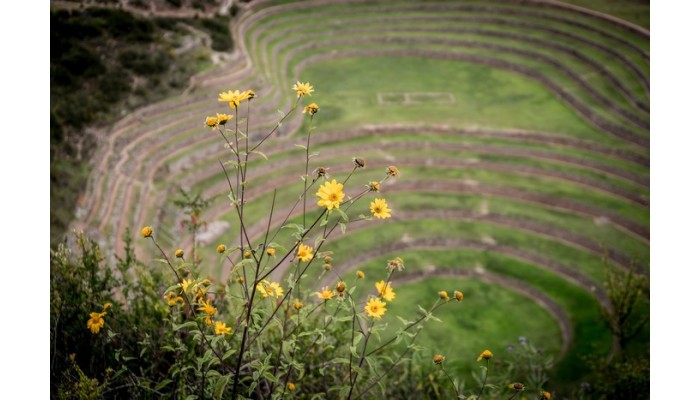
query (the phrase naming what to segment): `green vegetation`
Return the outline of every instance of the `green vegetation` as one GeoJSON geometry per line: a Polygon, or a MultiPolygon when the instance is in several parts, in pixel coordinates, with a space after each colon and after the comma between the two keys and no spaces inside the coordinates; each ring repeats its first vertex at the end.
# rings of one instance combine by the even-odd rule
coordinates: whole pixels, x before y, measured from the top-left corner
{"type": "Polygon", "coordinates": [[[61,239],[69,222],[74,218],[75,205],[84,187],[88,172],[87,162],[101,138],[99,133],[90,133],[85,129],[97,125],[103,127],[128,111],[176,93],[187,86],[190,76],[208,66],[210,50],[198,44],[190,49],[179,50],[182,40],[189,32],[183,25],[189,24],[199,27],[212,37],[212,49],[219,51],[232,51],[232,46],[227,17],[219,17],[209,20],[195,19],[165,20],[141,18],[125,11],[100,8],[89,8],[79,11],[51,10],[51,205],[51,236],[53,245],[61,239]]]}

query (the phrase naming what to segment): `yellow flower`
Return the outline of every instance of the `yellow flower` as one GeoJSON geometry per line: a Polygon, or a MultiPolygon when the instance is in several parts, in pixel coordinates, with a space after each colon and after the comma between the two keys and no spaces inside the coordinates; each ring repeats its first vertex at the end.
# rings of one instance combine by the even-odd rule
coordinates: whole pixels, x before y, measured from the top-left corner
{"type": "Polygon", "coordinates": [[[296,390],[296,385],[294,383],[290,382],[289,384],[288,382],[287,389],[291,392],[292,392],[296,390]]]}
{"type": "Polygon", "coordinates": [[[141,233],[142,237],[147,238],[152,236],[153,231],[152,227],[148,226],[146,226],[142,228],[141,233]]]}
{"type": "Polygon", "coordinates": [[[321,186],[319,188],[316,194],[320,199],[317,204],[318,206],[325,207],[329,210],[339,207],[345,196],[343,192],[343,184],[338,182],[334,179],[330,182],[326,182],[321,186]]]}
{"type": "Polygon", "coordinates": [[[303,307],[303,303],[298,299],[296,299],[293,305],[293,307],[297,310],[301,309],[303,307]]]}
{"type": "Polygon", "coordinates": [[[262,280],[264,281],[259,282],[256,288],[263,296],[263,298],[267,298],[269,296],[273,296],[277,298],[283,296],[283,291],[280,285],[276,282],[271,282],[267,280],[262,280]]]}
{"type": "Polygon", "coordinates": [[[306,262],[310,261],[313,257],[313,249],[311,246],[303,245],[305,244],[300,244],[298,250],[297,258],[302,262],[306,262]]]}
{"type": "Polygon", "coordinates": [[[387,262],[387,269],[390,271],[396,270],[401,271],[403,271],[405,267],[403,260],[399,257],[397,257],[387,262]]]}
{"type": "Polygon", "coordinates": [[[97,334],[104,325],[104,320],[103,318],[106,312],[96,313],[98,312],[90,312],[90,318],[87,322],[87,327],[93,334],[97,334]]]}
{"type": "Polygon", "coordinates": [[[493,353],[489,350],[484,350],[478,357],[476,361],[478,362],[482,360],[482,359],[489,360],[493,357],[493,353]]]}
{"type": "Polygon", "coordinates": [[[332,299],[335,295],[334,292],[330,291],[328,287],[326,286],[327,287],[323,287],[321,292],[317,292],[315,293],[319,299],[326,300],[332,299]]]}
{"type": "Polygon", "coordinates": [[[226,246],[222,244],[219,244],[217,247],[217,252],[220,253],[224,253],[226,250],[226,246]]]}
{"type": "Polygon", "coordinates": [[[216,321],[214,325],[214,330],[215,334],[220,335],[226,334],[230,334],[233,328],[227,327],[225,323],[220,321],[216,321]]]}
{"type": "Polygon", "coordinates": [[[394,177],[399,175],[399,170],[397,167],[393,166],[389,166],[386,171],[387,175],[394,177]]]}
{"type": "Polygon", "coordinates": [[[440,298],[444,299],[445,300],[449,300],[449,296],[447,292],[445,291],[439,291],[438,293],[440,298]]]}
{"type": "Polygon", "coordinates": [[[246,90],[241,94],[241,98],[251,100],[249,99],[253,99],[256,95],[254,91],[252,90],[246,90]]]}
{"type": "Polygon", "coordinates": [[[386,311],[386,303],[382,302],[379,298],[371,298],[367,303],[365,307],[365,311],[368,316],[371,317],[380,319],[386,311]]]}
{"type": "Polygon", "coordinates": [[[377,192],[380,190],[381,186],[379,182],[373,181],[369,183],[369,190],[372,192],[377,192]]]}
{"type": "Polygon", "coordinates": [[[273,248],[268,248],[266,251],[267,255],[271,257],[274,257],[275,255],[276,250],[273,248]]]}
{"type": "Polygon", "coordinates": [[[112,307],[112,303],[108,302],[106,303],[104,303],[103,307],[103,311],[107,311],[108,310],[112,307]]]}
{"type": "Polygon", "coordinates": [[[366,164],[364,159],[362,158],[357,157],[353,157],[353,160],[357,168],[364,168],[366,164]]]}
{"type": "Polygon", "coordinates": [[[313,115],[318,112],[319,108],[319,107],[316,103],[312,103],[304,107],[303,112],[304,113],[308,113],[311,115],[313,115]]]}
{"type": "Polygon", "coordinates": [[[444,361],[445,357],[444,356],[440,354],[436,354],[433,359],[433,362],[436,364],[440,364],[444,361]]]}
{"type": "Polygon", "coordinates": [[[251,258],[252,254],[250,251],[246,250],[244,253],[244,258],[247,259],[251,258]]]}
{"type": "Polygon", "coordinates": [[[206,300],[206,301],[202,303],[201,307],[198,308],[199,311],[203,311],[207,316],[205,318],[205,322],[207,325],[211,325],[212,323],[211,317],[215,315],[217,311],[217,309],[211,305],[210,300],[206,300]]]}
{"type": "Polygon", "coordinates": [[[370,210],[375,217],[382,219],[390,218],[391,216],[390,212],[392,211],[389,207],[385,199],[377,198],[370,205],[370,210]]]}
{"type": "Polygon", "coordinates": [[[237,282],[242,284],[242,282],[243,284],[245,279],[242,275],[238,275],[236,279],[237,282]]]}
{"type": "Polygon", "coordinates": [[[179,258],[183,258],[184,256],[184,250],[182,249],[177,249],[175,253],[176,257],[179,258]]]}
{"type": "Polygon", "coordinates": [[[540,400],[550,400],[551,398],[551,393],[547,391],[542,390],[540,393],[540,400]]]}
{"type": "Polygon", "coordinates": [[[307,95],[311,96],[311,92],[313,92],[314,91],[313,86],[308,83],[302,83],[298,81],[297,82],[297,83],[291,88],[297,92],[297,96],[300,97],[307,95]]]}
{"type": "Polygon", "coordinates": [[[228,102],[231,109],[235,109],[240,103],[244,99],[241,94],[237,89],[234,93],[230,90],[227,92],[223,92],[219,94],[218,102],[228,102]]]}
{"type": "Polygon", "coordinates": [[[346,285],[345,282],[341,281],[339,282],[338,282],[336,287],[336,291],[342,294],[345,290],[346,289],[346,285]]]}
{"type": "Polygon", "coordinates": [[[176,294],[172,292],[168,292],[164,297],[167,301],[170,306],[175,306],[178,302],[184,304],[184,299],[180,296],[174,295],[176,294]]]}
{"type": "Polygon", "coordinates": [[[220,125],[224,125],[230,120],[234,117],[232,116],[234,115],[222,114],[217,113],[216,115],[217,123],[220,125]]]}
{"type": "Polygon", "coordinates": [[[192,280],[184,280],[178,285],[182,288],[183,292],[187,292],[188,289],[193,282],[192,280]]]}
{"type": "Polygon", "coordinates": [[[464,296],[462,292],[458,291],[454,291],[454,297],[458,300],[456,301],[460,302],[462,301],[464,296]]]}
{"type": "Polygon", "coordinates": [[[218,121],[217,117],[209,116],[205,119],[205,125],[212,128],[213,130],[217,127],[218,123],[218,121]]]}
{"type": "Polygon", "coordinates": [[[375,283],[375,287],[377,290],[380,297],[387,301],[392,301],[395,297],[395,293],[389,282],[385,283],[383,279],[380,281],[375,283]]]}
{"type": "Polygon", "coordinates": [[[361,270],[357,271],[356,275],[358,279],[364,279],[365,275],[366,274],[362,271],[361,270]]]}

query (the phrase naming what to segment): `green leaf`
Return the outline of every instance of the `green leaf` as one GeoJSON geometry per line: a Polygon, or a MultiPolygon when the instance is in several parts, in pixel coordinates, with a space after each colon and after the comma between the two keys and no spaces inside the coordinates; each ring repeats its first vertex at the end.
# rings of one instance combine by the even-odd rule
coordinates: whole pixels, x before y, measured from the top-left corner
{"type": "Polygon", "coordinates": [[[224,391],[230,379],[230,375],[226,375],[218,379],[214,386],[213,394],[215,398],[220,400],[222,398],[223,394],[224,391]]]}
{"type": "Polygon", "coordinates": [[[341,233],[344,234],[346,233],[346,224],[342,223],[339,223],[340,229],[341,229],[341,233]]]}
{"type": "Polygon", "coordinates": [[[298,144],[295,144],[295,146],[305,150],[308,148],[304,145],[298,144]]]}
{"type": "Polygon", "coordinates": [[[173,382],[171,379],[167,379],[167,378],[157,384],[154,389],[156,391],[158,391],[162,389],[169,384],[173,382]]]}

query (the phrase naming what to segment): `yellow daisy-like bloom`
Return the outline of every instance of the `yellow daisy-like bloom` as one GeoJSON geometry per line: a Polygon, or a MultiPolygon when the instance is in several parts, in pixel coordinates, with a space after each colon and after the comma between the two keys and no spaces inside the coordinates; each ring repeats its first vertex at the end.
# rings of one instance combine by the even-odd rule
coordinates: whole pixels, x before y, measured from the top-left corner
{"type": "Polygon", "coordinates": [[[87,322],[87,327],[93,334],[97,334],[104,325],[104,320],[103,318],[106,314],[106,312],[97,313],[97,312],[90,313],[90,318],[87,322]]]}
{"type": "Polygon", "coordinates": [[[256,95],[254,91],[252,90],[245,90],[241,95],[242,98],[245,99],[249,100],[255,98],[256,95]]]}
{"type": "Polygon", "coordinates": [[[370,210],[373,215],[377,218],[382,219],[390,218],[392,214],[390,214],[392,210],[389,208],[387,203],[385,199],[377,198],[370,205],[370,210]]]}
{"type": "Polygon", "coordinates": [[[191,280],[184,280],[178,285],[182,288],[183,292],[187,292],[188,288],[192,285],[193,281],[191,280]]]}
{"type": "Polygon", "coordinates": [[[484,350],[478,357],[476,361],[478,362],[482,360],[482,359],[489,360],[493,357],[493,353],[489,350],[484,350]]]}
{"type": "Polygon", "coordinates": [[[211,127],[213,131],[217,126],[218,124],[218,120],[217,117],[209,116],[205,119],[205,124],[207,127],[211,127]]]}
{"type": "Polygon", "coordinates": [[[288,382],[287,389],[291,392],[292,392],[296,390],[296,385],[294,383],[290,382],[289,384],[288,382]]]}
{"type": "Polygon", "coordinates": [[[392,301],[395,297],[395,293],[389,282],[385,283],[382,279],[381,281],[375,283],[375,287],[380,297],[387,301],[392,301]]]}
{"type": "Polygon", "coordinates": [[[379,182],[373,181],[367,186],[369,186],[369,190],[373,192],[377,192],[380,190],[381,186],[379,182]]]}
{"type": "Polygon", "coordinates": [[[280,285],[276,282],[271,282],[267,280],[262,280],[264,281],[259,282],[256,288],[263,296],[263,298],[268,298],[266,297],[272,296],[278,298],[283,296],[283,291],[280,285]]]}
{"type": "Polygon", "coordinates": [[[444,356],[440,354],[436,354],[433,359],[433,362],[436,364],[440,364],[444,361],[445,357],[444,356]]]}
{"type": "Polygon", "coordinates": [[[218,102],[225,102],[229,103],[230,109],[234,109],[238,107],[243,99],[241,93],[237,90],[234,92],[230,90],[227,92],[223,92],[219,94],[218,102]]]}
{"type": "Polygon", "coordinates": [[[221,321],[216,321],[214,325],[214,330],[215,334],[220,335],[226,334],[230,334],[233,328],[227,327],[225,323],[221,321]]]}
{"type": "Polygon", "coordinates": [[[386,171],[387,175],[394,177],[399,175],[399,170],[397,167],[393,166],[389,166],[386,171]]]}
{"type": "Polygon", "coordinates": [[[211,305],[210,300],[206,300],[208,301],[203,302],[201,306],[201,307],[198,308],[199,311],[203,311],[207,316],[205,318],[205,323],[208,325],[212,325],[212,322],[211,317],[215,315],[218,309],[211,305]]]}
{"type": "Polygon", "coordinates": [[[173,306],[177,304],[178,303],[184,304],[184,300],[181,296],[177,296],[176,294],[172,292],[168,292],[164,297],[167,301],[169,306],[173,306]]]}
{"type": "Polygon", "coordinates": [[[291,88],[297,92],[297,96],[300,97],[307,95],[311,96],[311,94],[314,90],[312,84],[311,86],[309,82],[305,83],[302,83],[298,81],[297,82],[297,83],[291,88]]]}
{"type": "Polygon", "coordinates": [[[362,271],[361,270],[357,271],[356,275],[358,279],[364,279],[365,275],[366,274],[362,271]]]}
{"type": "Polygon", "coordinates": [[[222,244],[221,244],[217,246],[217,252],[220,253],[224,253],[226,250],[226,246],[222,244]]]}
{"type": "Polygon", "coordinates": [[[268,248],[266,251],[267,255],[271,257],[274,257],[276,252],[277,251],[273,248],[268,248]]]}
{"type": "Polygon", "coordinates": [[[298,299],[296,299],[293,305],[293,307],[297,310],[301,309],[303,307],[303,303],[298,299]]]}
{"type": "Polygon", "coordinates": [[[454,291],[454,297],[458,300],[456,301],[460,302],[462,301],[464,296],[462,292],[458,291],[454,291]]]}
{"type": "Polygon", "coordinates": [[[141,233],[142,237],[147,238],[152,236],[153,231],[152,227],[148,226],[146,226],[142,228],[141,233]]]}
{"type": "Polygon", "coordinates": [[[325,207],[329,210],[339,207],[345,196],[343,192],[343,184],[338,182],[334,179],[330,182],[325,182],[318,190],[316,196],[320,198],[317,204],[318,206],[325,207]]]}
{"type": "Polygon", "coordinates": [[[184,250],[182,249],[177,249],[175,253],[175,256],[178,258],[183,258],[184,256],[184,250]]]}
{"type": "Polygon", "coordinates": [[[551,393],[547,391],[542,390],[540,393],[540,400],[550,400],[551,398],[551,393]]]}
{"type": "Polygon", "coordinates": [[[333,298],[335,294],[326,286],[327,287],[323,287],[321,292],[317,292],[315,293],[318,298],[324,300],[328,300],[333,298]]]}
{"type": "Polygon", "coordinates": [[[309,113],[307,114],[313,115],[319,111],[319,107],[316,103],[312,103],[304,107],[303,112],[304,113],[309,113]]]}
{"type": "Polygon", "coordinates": [[[449,296],[447,292],[445,291],[439,291],[438,293],[440,298],[444,299],[445,300],[449,300],[449,296]]]}
{"type": "Polygon", "coordinates": [[[367,303],[365,307],[365,311],[368,316],[374,318],[380,319],[386,311],[386,303],[382,302],[379,298],[371,298],[367,303]]]}
{"type": "Polygon", "coordinates": [[[302,262],[307,262],[313,259],[313,249],[311,246],[303,245],[305,244],[300,244],[298,250],[297,258],[302,262]]]}
{"type": "Polygon", "coordinates": [[[222,114],[217,113],[216,115],[217,123],[220,125],[224,125],[230,120],[234,117],[232,116],[234,115],[222,114]]]}

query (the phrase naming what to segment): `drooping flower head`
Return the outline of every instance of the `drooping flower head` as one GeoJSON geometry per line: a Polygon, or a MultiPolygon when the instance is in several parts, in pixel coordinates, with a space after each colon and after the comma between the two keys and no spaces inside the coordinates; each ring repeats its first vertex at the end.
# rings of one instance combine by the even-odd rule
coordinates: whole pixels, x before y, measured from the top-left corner
{"type": "Polygon", "coordinates": [[[438,292],[439,297],[444,300],[448,300],[448,302],[450,298],[447,292],[443,290],[438,292]]]}
{"type": "Polygon", "coordinates": [[[381,184],[380,183],[376,181],[371,181],[368,186],[370,192],[377,192],[380,190],[381,186],[381,184]]]}
{"type": "Polygon", "coordinates": [[[517,383],[512,383],[508,385],[509,388],[517,392],[520,392],[525,390],[525,386],[521,383],[519,383],[515,382],[517,383]]]}
{"type": "Polygon", "coordinates": [[[299,244],[297,258],[302,262],[307,262],[312,260],[313,256],[313,247],[302,244],[299,244]]]}
{"type": "Polygon", "coordinates": [[[482,359],[489,360],[493,357],[493,353],[489,350],[485,350],[478,356],[477,361],[478,362],[482,360],[482,359]]]}
{"type": "Polygon", "coordinates": [[[153,231],[152,227],[148,226],[146,226],[142,228],[141,233],[142,237],[147,238],[152,236],[153,231]]]}
{"type": "Polygon", "coordinates": [[[175,256],[178,258],[183,258],[184,256],[184,250],[182,249],[177,249],[175,253],[175,256]]]}
{"type": "Polygon", "coordinates": [[[295,299],[295,302],[293,303],[293,307],[297,310],[301,309],[303,307],[303,303],[298,299],[295,299]]]}
{"type": "Polygon", "coordinates": [[[309,113],[307,114],[313,115],[319,111],[319,107],[316,103],[312,103],[304,107],[303,112],[304,113],[309,113]]]}
{"type": "Polygon", "coordinates": [[[375,283],[375,287],[380,297],[387,301],[392,301],[395,297],[395,293],[391,285],[391,283],[387,282],[385,284],[384,279],[375,283]]]}
{"type": "Polygon", "coordinates": [[[87,322],[87,327],[93,334],[97,334],[104,325],[105,322],[103,318],[106,314],[106,312],[96,313],[98,312],[90,312],[90,318],[87,322]]]}
{"type": "Polygon", "coordinates": [[[436,354],[433,359],[433,362],[437,365],[442,364],[445,358],[444,356],[440,354],[436,354]]]}
{"type": "Polygon", "coordinates": [[[390,214],[392,210],[389,208],[387,203],[385,199],[377,198],[370,205],[370,210],[373,215],[377,218],[382,219],[390,218],[392,214],[390,214]]]}
{"type": "Polygon", "coordinates": [[[387,269],[390,271],[398,270],[399,271],[403,271],[405,267],[403,260],[399,257],[397,257],[387,262],[387,269]]]}
{"type": "Polygon", "coordinates": [[[321,292],[317,292],[315,293],[318,298],[322,300],[328,300],[333,298],[335,294],[334,294],[327,286],[322,288],[321,292]]]}
{"type": "Polygon", "coordinates": [[[276,250],[274,248],[270,247],[271,248],[267,248],[266,253],[268,256],[272,257],[276,256],[275,255],[276,250]]]}
{"type": "Polygon", "coordinates": [[[357,278],[360,279],[364,279],[365,275],[364,271],[358,270],[356,274],[357,278]]]}
{"type": "Polygon", "coordinates": [[[307,95],[311,96],[311,94],[314,90],[312,84],[311,86],[309,82],[305,83],[302,83],[298,81],[297,82],[292,88],[292,89],[296,91],[297,95],[297,97],[303,97],[301,96],[307,95]]]}
{"type": "Polygon", "coordinates": [[[317,204],[318,206],[327,208],[327,210],[331,210],[339,207],[345,196],[343,189],[344,185],[342,183],[338,183],[334,178],[331,182],[326,182],[320,186],[316,195],[316,196],[320,198],[317,204]]]}
{"type": "Polygon", "coordinates": [[[540,393],[540,400],[550,400],[551,398],[551,393],[547,391],[542,390],[540,393]]]}
{"type": "Polygon", "coordinates": [[[394,177],[398,176],[399,172],[399,169],[395,166],[389,166],[388,168],[387,166],[386,172],[388,176],[394,177]]]}
{"type": "Polygon", "coordinates": [[[224,253],[226,250],[226,246],[222,244],[219,244],[217,247],[217,252],[220,253],[224,253]]]}
{"type": "Polygon", "coordinates": [[[233,118],[233,115],[225,114],[220,114],[218,113],[216,114],[217,122],[220,125],[224,125],[230,120],[233,118]]]}
{"type": "Polygon", "coordinates": [[[205,119],[205,125],[208,127],[212,128],[212,130],[216,129],[217,125],[218,125],[218,121],[217,117],[209,116],[205,119]]]}
{"type": "Polygon", "coordinates": [[[228,327],[227,327],[225,323],[221,321],[216,321],[214,325],[214,330],[215,334],[219,335],[230,334],[232,330],[232,328],[228,327]]]}
{"type": "Polygon", "coordinates": [[[241,98],[249,100],[255,98],[256,95],[254,91],[252,90],[246,90],[241,94],[241,98]]]}
{"type": "Polygon", "coordinates": [[[379,298],[371,298],[367,303],[365,307],[365,311],[368,316],[374,318],[380,319],[386,311],[386,303],[382,302],[379,298]]]}
{"type": "Polygon", "coordinates": [[[454,298],[457,299],[458,302],[460,302],[462,301],[464,296],[462,292],[460,291],[454,291],[454,298]]]}

